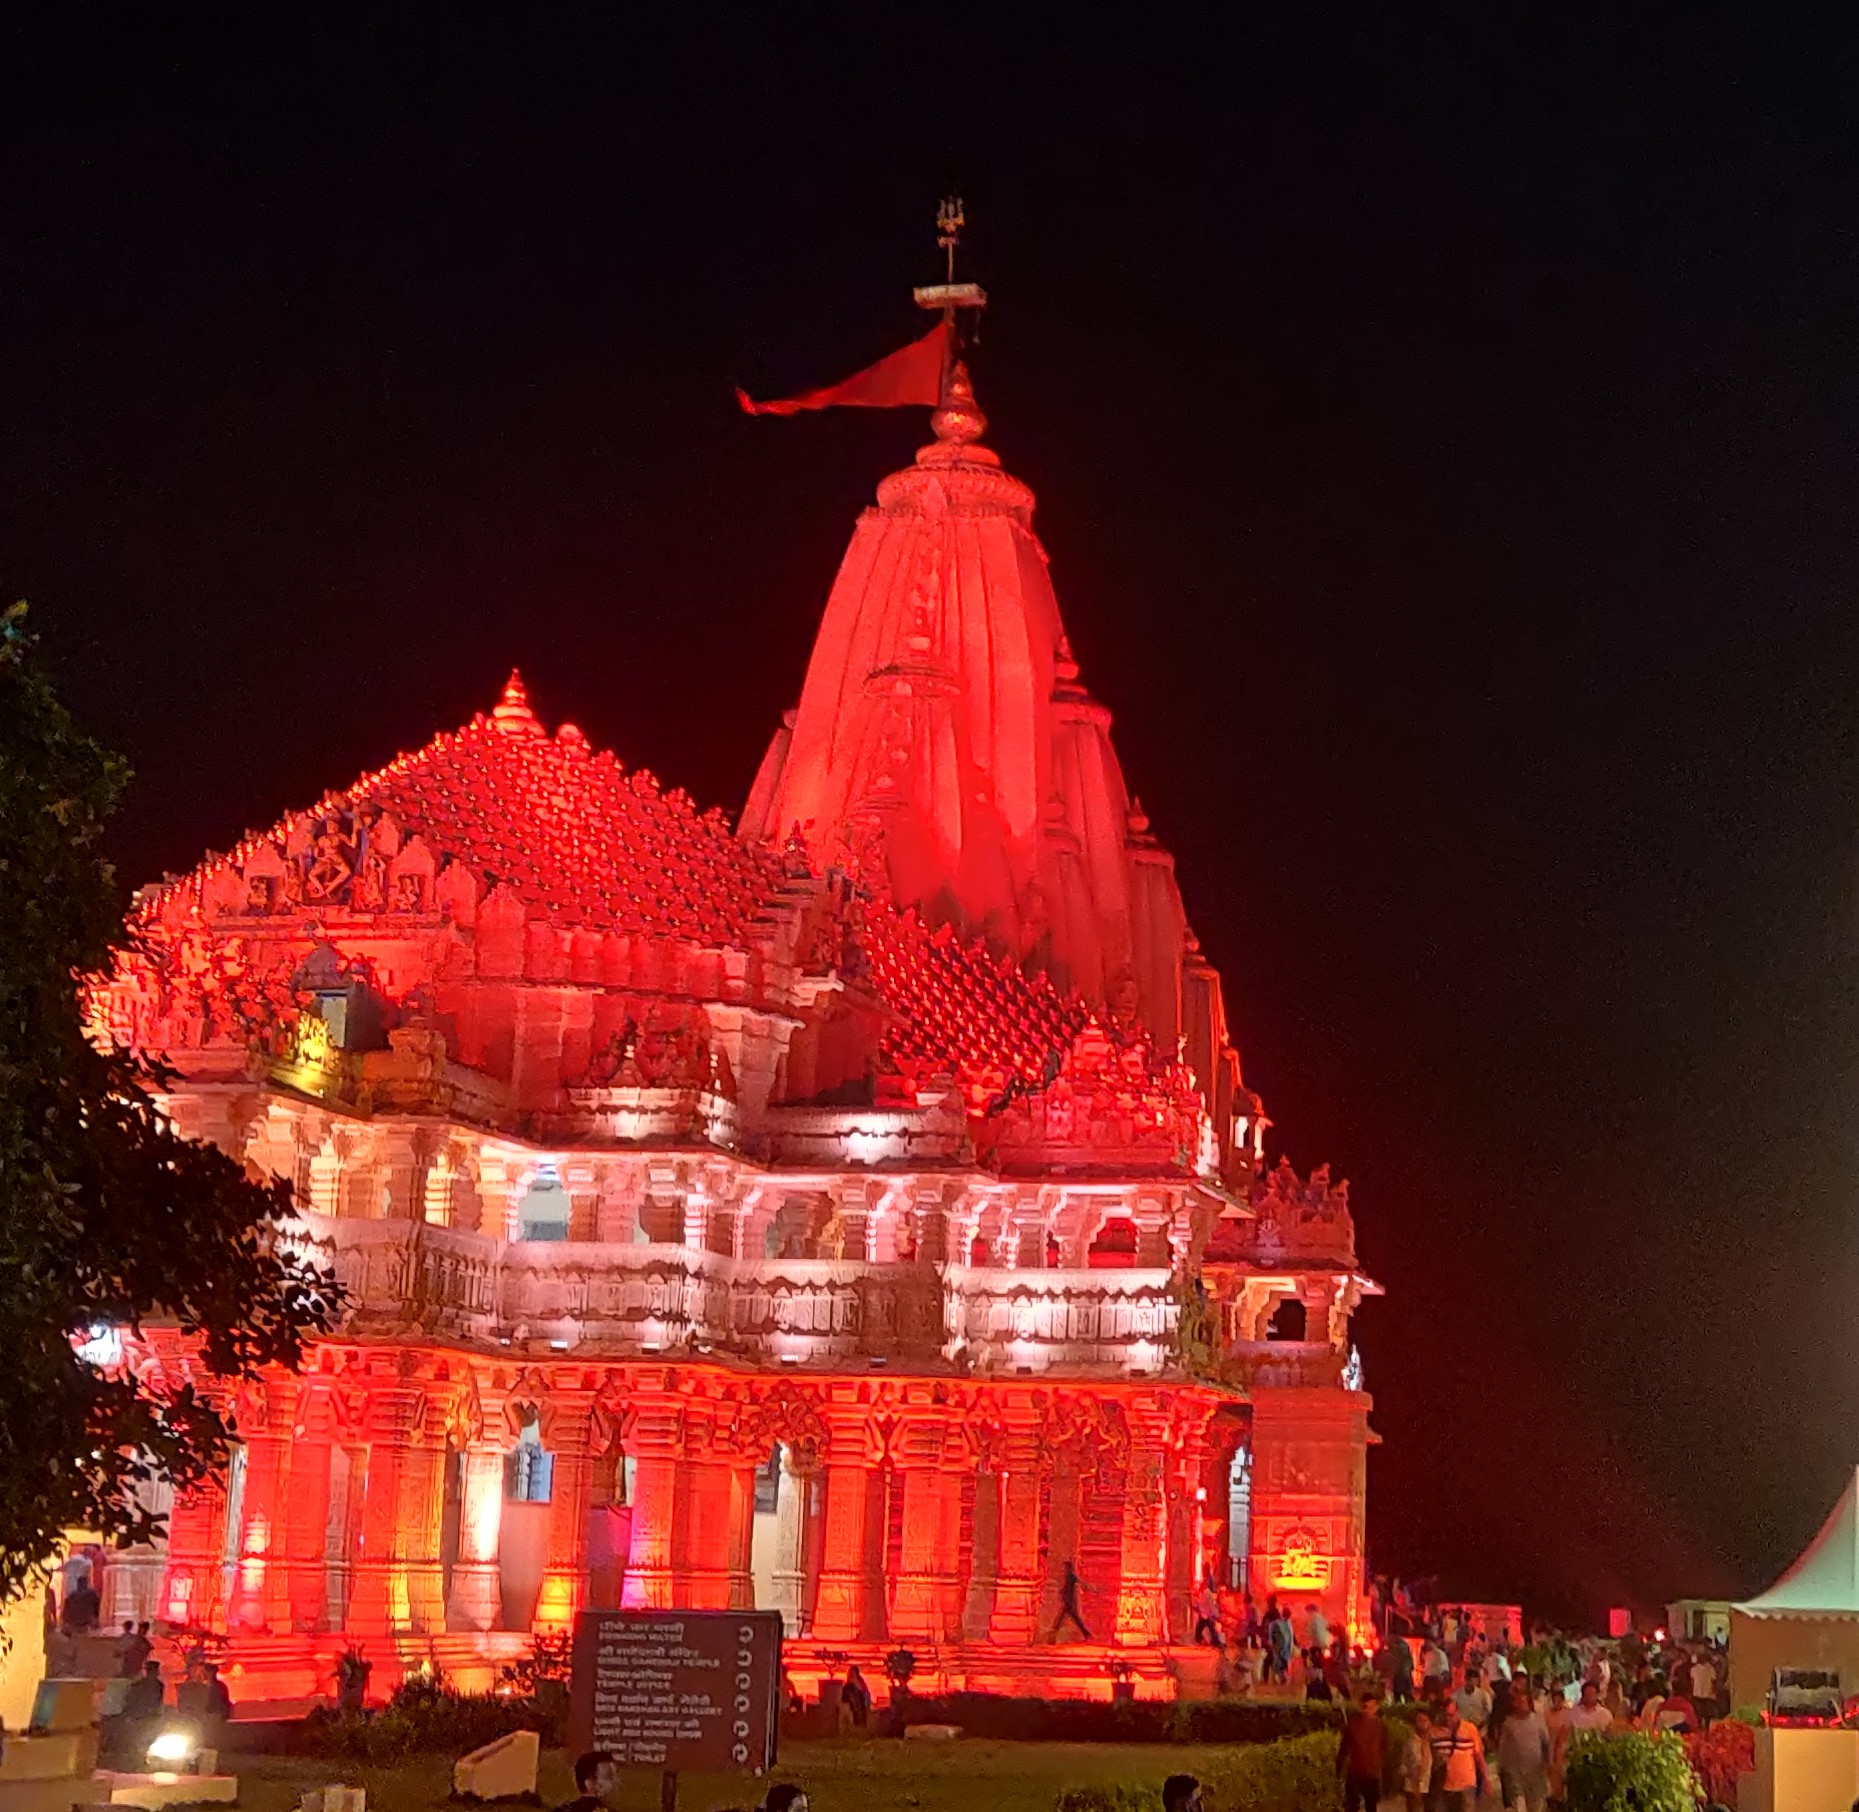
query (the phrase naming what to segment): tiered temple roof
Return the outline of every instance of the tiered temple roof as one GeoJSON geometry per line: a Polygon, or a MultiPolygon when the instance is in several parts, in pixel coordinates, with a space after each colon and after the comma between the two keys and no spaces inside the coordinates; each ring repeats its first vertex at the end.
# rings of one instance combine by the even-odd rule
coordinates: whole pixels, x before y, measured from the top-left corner
{"type": "Polygon", "coordinates": [[[741,948],[782,878],[770,852],[735,838],[721,811],[700,812],[682,790],[665,791],[647,770],[627,770],[610,751],[593,751],[578,727],[564,723],[551,737],[531,711],[521,679],[513,672],[495,709],[431,741],[195,870],[187,879],[155,891],[147,907],[158,912],[180,894],[208,898],[268,848],[278,857],[279,905],[390,912],[394,906],[391,868],[405,874],[416,839],[435,874],[456,862],[469,870],[478,894],[503,886],[532,914],[560,926],[678,938],[708,946],[741,948]]]}

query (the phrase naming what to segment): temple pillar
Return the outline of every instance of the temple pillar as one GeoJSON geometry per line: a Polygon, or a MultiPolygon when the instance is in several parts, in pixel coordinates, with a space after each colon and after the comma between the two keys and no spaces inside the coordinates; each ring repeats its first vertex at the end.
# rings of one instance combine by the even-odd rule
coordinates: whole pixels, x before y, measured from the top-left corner
{"type": "Polygon", "coordinates": [[[698,1609],[750,1608],[754,1599],[747,1547],[752,1534],[753,1470],[727,1458],[684,1462],[684,1486],[677,1519],[677,1599],[682,1605],[698,1609]]]}
{"type": "Polygon", "coordinates": [[[444,1438],[427,1429],[427,1397],[417,1382],[397,1379],[372,1382],[366,1422],[368,1441],[346,1627],[351,1633],[369,1636],[444,1628],[439,1549],[443,1507],[440,1478],[444,1438]]]}
{"type": "Polygon", "coordinates": [[[443,1632],[447,1626],[441,1549],[444,1502],[443,1471],[446,1449],[442,1438],[433,1439],[423,1431],[415,1431],[416,1438],[406,1447],[399,1473],[401,1556],[405,1568],[408,1629],[423,1633],[443,1632]]]}
{"type": "Polygon", "coordinates": [[[959,1443],[945,1442],[943,1427],[933,1426],[922,1430],[919,1451],[902,1471],[903,1510],[900,1564],[891,1606],[891,1635],[901,1640],[936,1642],[960,1638],[959,1602],[962,1470],[959,1443]]]}
{"type": "Polygon", "coordinates": [[[822,1552],[812,1638],[820,1642],[883,1640],[886,1633],[883,1572],[887,1543],[887,1473],[871,1460],[863,1413],[840,1415],[828,1411],[831,1434],[824,1474],[825,1493],[822,1552]]]}
{"type": "MultiPolygon", "coordinates": [[[[1061,1590],[1065,1563],[1069,1560],[1076,1564],[1080,1533],[1083,1478],[1070,1458],[1062,1456],[1050,1473],[1046,1494],[1046,1566],[1039,1615],[1039,1636],[1055,1631],[1062,1601],[1061,1590]]],[[[1096,1607],[1085,1601],[1080,1604],[1088,1623],[1096,1607]]],[[[1068,1640],[1079,1640],[1078,1633],[1067,1624],[1065,1633],[1068,1640]]],[[[1093,1638],[1101,1636],[1101,1628],[1093,1628],[1093,1638]]]]}
{"type": "Polygon", "coordinates": [[[901,1641],[936,1641],[942,1639],[942,1597],[944,1578],[939,1550],[942,1526],[942,1512],[939,1471],[918,1463],[902,1470],[903,1518],[900,1564],[890,1606],[890,1636],[901,1641]]]}
{"type": "Polygon", "coordinates": [[[569,1630],[586,1600],[587,1527],[590,1501],[592,1465],[590,1448],[592,1399],[588,1393],[551,1393],[543,1425],[544,1441],[553,1457],[545,1568],[535,1618],[537,1629],[569,1630]]]}
{"type": "Polygon", "coordinates": [[[289,1629],[290,1605],[286,1568],[286,1485],[296,1392],[294,1380],[271,1389],[260,1383],[241,1390],[233,1408],[245,1454],[239,1526],[228,1616],[228,1628],[256,1631],[289,1629]]]}
{"type": "Polygon", "coordinates": [[[653,1407],[639,1409],[628,1443],[628,1453],[635,1463],[631,1503],[632,1512],[628,1559],[621,1603],[624,1609],[663,1609],[676,1603],[677,1585],[674,1548],[681,1469],[681,1425],[677,1410],[653,1407]]]}
{"type": "Polygon", "coordinates": [[[990,1470],[976,1474],[972,1521],[971,1562],[964,1600],[960,1634],[963,1641],[986,1641],[1000,1581],[1000,1540],[1002,1477],[990,1470]]]}
{"type": "Polygon", "coordinates": [[[1151,1646],[1167,1640],[1165,1585],[1167,1566],[1167,1536],[1159,1430],[1144,1424],[1137,1425],[1125,1474],[1119,1585],[1113,1638],[1124,1646],[1151,1646]]]}
{"type": "Polygon", "coordinates": [[[465,1454],[458,1555],[453,1568],[446,1623],[450,1629],[488,1631],[502,1628],[502,1590],[499,1552],[505,1484],[505,1455],[501,1442],[482,1440],[468,1447],[465,1454]]]}
{"type": "Polygon", "coordinates": [[[361,1500],[360,1526],[356,1534],[345,1629],[350,1634],[379,1636],[407,1628],[407,1599],[404,1573],[398,1563],[399,1539],[400,1471],[403,1443],[401,1432],[380,1418],[392,1418],[393,1408],[372,1401],[361,1500]]]}
{"type": "Polygon", "coordinates": [[[1039,1557],[1042,1504],[1042,1466],[1036,1436],[1024,1434],[1006,1444],[1006,1469],[998,1478],[996,1585],[987,1629],[988,1639],[998,1644],[1019,1646],[1033,1643],[1040,1632],[1042,1582],[1039,1557]]]}
{"type": "Polygon", "coordinates": [[[215,1627],[220,1613],[227,1502],[223,1483],[217,1480],[177,1493],[169,1516],[168,1545],[158,1615],[177,1625],[205,1628],[215,1627]]]}
{"type": "Polygon", "coordinates": [[[810,1623],[807,1597],[810,1508],[815,1486],[814,1471],[796,1469],[793,1449],[783,1446],[781,1488],[778,1494],[775,1555],[772,1573],[772,1605],[782,1615],[785,1635],[791,1640],[800,1636],[810,1623]]]}
{"type": "Polygon", "coordinates": [[[323,1631],[328,1621],[326,1545],[331,1475],[331,1443],[328,1434],[304,1429],[297,1434],[291,1449],[288,1499],[285,1506],[284,1559],[289,1628],[299,1632],[323,1631]]]}

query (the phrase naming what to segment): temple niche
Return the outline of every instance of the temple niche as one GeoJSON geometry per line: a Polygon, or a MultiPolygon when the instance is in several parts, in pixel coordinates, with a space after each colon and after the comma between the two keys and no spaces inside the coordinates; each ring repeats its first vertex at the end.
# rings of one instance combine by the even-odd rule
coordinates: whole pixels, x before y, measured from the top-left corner
{"type": "MultiPolygon", "coordinates": [[[[1335,1627],[1361,1628],[1368,1409],[1350,1319],[1375,1286],[1359,1269],[1346,1184],[1264,1161],[1264,1109],[1244,1082],[1219,983],[1065,636],[1028,488],[1002,470],[958,366],[931,442],[860,518],[826,608],[798,705],[779,725],[737,825],[536,712],[514,673],[491,709],[138,898],[132,942],[89,991],[94,1030],[165,1061],[176,1123],[294,1186],[299,1238],[349,1289],[348,1320],[304,1364],[227,1399],[239,1441],[226,1475],[174,1503],[167,1543],[116,1563],[111,1612],[233,1632],[240,1699],[289,1699],[323,1688],[342,1648],[364,1646],[383,1684],[417,1661],[477,1687],[530,1638],[594,1606],[778,1608],[797,1681],[911,1646],[923,1685],[1105,1697],[1119,1675],[1146,1695],[1212,1691],[1212,1653],[1189,1644],[1197,1582],[1322,1601],[1335,1627]],[[1052,1638],[1067,1563],[1080,1574],[1088,1637],[1052,1638]]],[[[120,1360],[219,1393],[177,1329],[148,1326],[120,1360]]]]}

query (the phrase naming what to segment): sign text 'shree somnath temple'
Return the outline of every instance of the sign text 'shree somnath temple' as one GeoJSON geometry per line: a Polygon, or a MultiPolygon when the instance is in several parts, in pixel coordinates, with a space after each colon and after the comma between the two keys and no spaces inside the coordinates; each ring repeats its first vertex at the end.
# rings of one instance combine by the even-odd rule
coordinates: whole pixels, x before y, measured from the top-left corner
{"type": "MultiPolygon", "coordinates": [[[[104,1610],[227,1630],[237,1696],[279,1699],[325,1687],[341,1650],[360,1645],[383,1685],[417,1662],[483,1687],[502,1660],[589,1606],[778,1608],[797,1681],[908,1647],[925,1685],[1102,1696],[1120,1671],[1145,1694],[1210,1688],[1213,1654],[1189,1647],[1192,1593],[1205,1572],[1361,1628],[1367,1414],[1349,1318],[1374,1285],[1358,1270],[1345,1186],[1264,1162],[1265,1115],[1243,1082],[1215,974],[1067,644],[1027,488],[1000,468],[960,364],[950,364],[930,443],[861,516],[826,607],[799,704],[775,732],[738,827],[537,714],[514,675],[493,709],[139,899],[136,943],[94,997],[99,1027],[170,1064],[175,1122],[295,1186],[302,1240],[352,1293],[347,1320],[303,1368],[229,1394],[240,1443],[225,1482],[174,1503],[166,1548],[118,1558],[104,1610]],[[1053,1632],[1069,1561],[1090,1637],[1053,1632]]],[[[187,1342],[153,1327],[128,1352],[156,1380],[190,1374],[187,1342]]]]}

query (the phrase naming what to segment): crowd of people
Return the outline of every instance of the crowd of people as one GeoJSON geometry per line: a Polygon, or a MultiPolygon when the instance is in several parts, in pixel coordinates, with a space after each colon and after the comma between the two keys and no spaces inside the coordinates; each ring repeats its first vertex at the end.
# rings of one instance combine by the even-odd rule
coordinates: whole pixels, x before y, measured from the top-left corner
{"type": "Polygon", "coordinates": [[[1306,1604],[1300,1616],[1274,1598],[1229,1632],[1215,1625],[1234,1689],[1244,1692],[1255,1683],[1349,1706],[1337,1760],[1346,1811],[1379,1805],[1384,1779],[1395,1777],[1410,1809],[1474,1807],[1494,1786],[1513,1812],[1539,1812],[1562,1793],[1569,1746],[1582,1731],[1693,1732],[1728,1712],[1726,1657],[1717,1644],[1669,1639],[1570,1642],[1552,1631],[1538,1631],[1528,1648],[1450,1615],[1419,1620],[1418,1629],[1400,1629],[1392,1617],[1372,1654],[1332,1631],[1319,1606],[1306,1604]],[[1390,1756],[1382,1709],[1400,1707],[1406,1732],[1398,1756],[1390,1756]]]}

